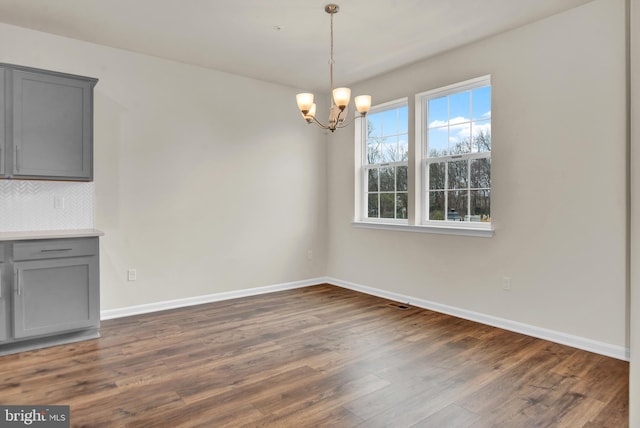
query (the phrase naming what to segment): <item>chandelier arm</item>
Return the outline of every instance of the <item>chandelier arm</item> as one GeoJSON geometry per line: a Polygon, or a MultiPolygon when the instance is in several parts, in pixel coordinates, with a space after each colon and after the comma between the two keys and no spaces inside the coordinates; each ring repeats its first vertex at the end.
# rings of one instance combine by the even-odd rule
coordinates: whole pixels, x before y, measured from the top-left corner
{"type": "MultiPolygon", "coordinates": [[[[322,124],[315,116],[312,119],[316,124],[317,125],[323,129],[329,129],[331,128],[327,125],[322,124]]],[[[310,121],[309,123],[311,123],[310,121]]]]}
{"type": "Polygon", "coordinates": [[[335,127],[338,128],[343,128],[348,126],[355,121],[356,118],[363,118],[367,116],[365,115],[359,114],[361,115],[355,116],[350,120],[347,122],[343,122],[337,126],[335,127]]]}

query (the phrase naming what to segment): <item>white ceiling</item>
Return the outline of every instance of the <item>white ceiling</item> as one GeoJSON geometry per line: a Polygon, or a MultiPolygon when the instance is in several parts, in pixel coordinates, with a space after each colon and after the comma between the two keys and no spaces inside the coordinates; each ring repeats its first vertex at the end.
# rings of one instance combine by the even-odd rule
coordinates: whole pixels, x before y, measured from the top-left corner
{"type": "MultiPolygon", "coordinates": [[[[310,90],[328,90],[329,31],[330,17],[323,10],[328,0],[20,0],[0,0],[0,22],[156,56],[310,90]]],[[[348,85],[450,49],[575,7],[592,0],[337,0],[341,10],[334,18],[336,86],[348,85]]]]}

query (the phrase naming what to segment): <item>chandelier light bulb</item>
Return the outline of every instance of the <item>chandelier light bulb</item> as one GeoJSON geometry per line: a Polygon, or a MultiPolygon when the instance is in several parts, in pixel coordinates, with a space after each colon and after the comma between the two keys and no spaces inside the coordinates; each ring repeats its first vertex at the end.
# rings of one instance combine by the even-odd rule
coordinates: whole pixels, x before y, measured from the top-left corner
{"type": "Polygon", "coordinates": [[[305,114],[303,114],[305,120],[309,123],[315,118],[316,110],[316,105],[314,102],[311,106],[309,111],[305,114]]]}
{"type": "Polygon", "coordinates": [[[306,115],[310,110],[313,104],[314,96],[312,93],[300,93],[296,95],[298,107],[303,115],[306,115]]]}
{"type": "Polygon", "coordinates": [[[349,88],[341,87],[342,88],[337,88],[333,90],[333,98],[336,105],[342,110],[349,104],[351,92],[349,88]]]}
{"type": "Polygon", "coordinates": [[[357,111],[362,114],[366,114],[368,112],[371,107],[371,96],[369,95],[362,95],[354,97],[354,102],[356,106],[357,111]]]}

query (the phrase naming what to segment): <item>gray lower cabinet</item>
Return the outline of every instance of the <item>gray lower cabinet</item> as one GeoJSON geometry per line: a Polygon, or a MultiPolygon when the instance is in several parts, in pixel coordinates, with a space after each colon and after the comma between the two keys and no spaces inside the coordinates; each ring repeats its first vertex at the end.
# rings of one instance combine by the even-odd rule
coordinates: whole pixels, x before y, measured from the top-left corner
{"type": "Polygon", "coordinates": [[[0,324],[0,341],[4,330],[5,338],[0,343],[0,355],[25,350],[90,338],[98,337],[99,319],[99,281],[98,238],[87,238],[59,239],[20,241],[5,244],[10,246],[10,260],[0,264],[4,269],[5,282],[9,280],[10,288],[4,283],[3,290],[5,316],[0,319],[4,321],[4,328],[0,324]]]}
{"type": "Polygon", "coordinates": [[[98,300],[95,295],[98,291],[91,286],[91,279],[97,276],[97,262],[93,257],[18,262],[14,264],[17,291],[13,305],[14,338],[24,338],[92,327],[98,323],[99,308],[95,307],[98,300]]]}
{"type": "Polygon", "coordinates": [[[0,150],[2,154],[0,175],[11,178],[92,181],[93,147],[93,89],[98,80],[96,79],[0,63],[0,97],[3,111],[1,115],[0,130],[3,139],[0,150]]]}

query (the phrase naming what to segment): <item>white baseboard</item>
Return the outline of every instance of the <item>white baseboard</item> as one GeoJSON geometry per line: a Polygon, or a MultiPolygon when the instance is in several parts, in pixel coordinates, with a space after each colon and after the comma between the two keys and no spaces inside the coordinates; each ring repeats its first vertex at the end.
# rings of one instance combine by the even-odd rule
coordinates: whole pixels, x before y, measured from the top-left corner
{"type": "Polygon", "coordinates": [[[101,320],[105,320],[160,311],[185,307],[202,304],[226,300],[263,294],[292,289],[299,288],[325,283],[326,279],[324,277],[299,281],[233,291],[217,293],[206,295],[151,303],[115,309],[101,310],[101,320]]]}
{"type": "Polygon", "coordinates": [[[140,305],[101,311],[101,319],[104,320],[202,304],[269,293],[327,283],[348,289],[400,302],[492,326],[569,346],[610,357],[626,361],[630,361],[630,352],[629,348],[596,341],[586,338],[480,313],[405,295],[345,281],[330,277],[320,277],[311,279],[267,286],[219,293],[140,305]]]}
{"type": "Polygon", "coordinates": [[[335,278],[327,277],[324,282],[334,285],[372,295],[404,303],[469,320],[515,332],[565,345],[625,361],[630,361],[630,348],[619,346],[597,341],[582,337],[501,318],[438,303],[401,294],[340,280],[335,278]]]}

